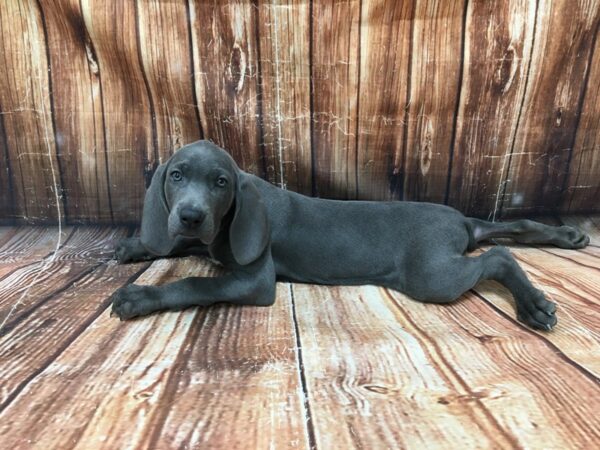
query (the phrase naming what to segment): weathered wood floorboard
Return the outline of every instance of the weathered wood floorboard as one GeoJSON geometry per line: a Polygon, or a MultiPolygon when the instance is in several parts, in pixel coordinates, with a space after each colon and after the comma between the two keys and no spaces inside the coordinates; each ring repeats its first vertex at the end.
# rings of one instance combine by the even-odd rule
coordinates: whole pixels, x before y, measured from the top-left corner
{"type": "MultiPolygon", "coordinates": [[[[306,448],[303,416],[289,293],[282,284],[277,304],[272,308],[239,308],[227,306],[156,315],[145,319],[122,323],[104,313],[53,362],[28,384],[6,409],[0,421],[0,438],[4,444],[16,447],[30,445],[47,448],[84,447],[121,448],[125,447],[154,448],[185,447],[189,448],[242,445],[248,448],[265,448],[271,443],[277,448],[306,448]],[[35,398],[36,408],[31,410],[31,398],[35,398]]],[[[157,284],[192,275],[214,273],[210,266],[195,257],[181,260],[162,260],[155,263],[137,282],[157,284]]],[[[97,293],[94,301],[96,305],[107,296],[97,293]]]]}
{"type": "MultiPolygon", "coordinates": [[[[543,248],[512,247],[512,251],[537,285],[559,304],[559,326],[551,333],[537,333],[516,323],[509,294],[495,284],[483,283],[454,305],[421,304],[395,292],[373,286],[332,287],[279,283],[277,302],[272,308],[221,306],[160,314],[124,323],[110,317],[106,309],[110,293],[144,270],[148,263],[122,266],[108,261],[115,241],[126,229],[76,228],[64,242],[48,275],[42,273],[27,297],[30,309],[10,320],[0,334],[0,441],[5,448],[309,448],[312,444],[319,448],[586,448],[600,437],[600,390],[598,357],[600,350],[600,289],[597,246],[578,251],[543,248]],[[102,262],[72,284],[61,269],[102,262]],[[62,285],[58,292],[43,286],[62,285]]],[[[213,276],[221,272],[202,258],[156,260],[135,283],[160,284],[191,275],[213,276]]],[[[0,250],[18,263],[22,245],[28,247],[27,253],[48,257],[43,251],[52,239],[39,229],[0,229],[0,250]]],[[[596,217],[561,219],[588,230],[596,246],[600,237],[600,220],[596,217]]],[[[26,279],[28,267],[39,267],[37,257],[4,278],[4,282],[18,272],[26,279]]]]}

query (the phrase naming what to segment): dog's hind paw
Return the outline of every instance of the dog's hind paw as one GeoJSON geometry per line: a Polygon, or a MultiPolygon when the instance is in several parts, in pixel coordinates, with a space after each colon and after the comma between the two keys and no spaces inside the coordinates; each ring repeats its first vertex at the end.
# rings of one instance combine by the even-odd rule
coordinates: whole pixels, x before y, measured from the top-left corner
{"type": "Polygon", "coordinates": [[[545,299],[544,295],[541,291],[537,291],[525,300],[517,302],[519,305],[517,313],[518,320],[533,328],[545,331],[550,331],[557,325],[556,308],[556,304],[545,299]]]}

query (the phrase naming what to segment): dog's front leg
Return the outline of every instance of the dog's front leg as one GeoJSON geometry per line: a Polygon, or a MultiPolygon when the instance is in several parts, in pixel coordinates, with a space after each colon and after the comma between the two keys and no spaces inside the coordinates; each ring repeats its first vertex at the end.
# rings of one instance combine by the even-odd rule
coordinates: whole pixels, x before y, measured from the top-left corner
{"type": "Polygon", "coordinates": [[[263,265],[259,270],[237,270],[223,276],[211,278],[191,277],[160,286],[144,286],[131,284],[116,291],[112,296],[112,315],[118,316],[121,320],[125,320],[163,310],[181,310],[191,306],[206,306],[221,302],[243,305],[269,306],[275,301],[275,273],[271,259],[267,264],[263,265]]]}

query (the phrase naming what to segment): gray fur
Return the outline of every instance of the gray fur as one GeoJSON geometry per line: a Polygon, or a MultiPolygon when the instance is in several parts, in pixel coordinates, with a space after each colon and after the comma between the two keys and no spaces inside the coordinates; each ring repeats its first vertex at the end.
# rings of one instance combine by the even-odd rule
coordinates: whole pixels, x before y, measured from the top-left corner
{"type": "Polygon", "coordinates": [[[214,278],[193,277],[161,286],[127,286],[113,293],[112,312],[124,320],[162,310],[177,310],[195,305],[205,306],[220,302],[249,305],[270,305],[275,301],[275,278],[309,283],[354,285],[372,284],[395,289],[423,302],[447,303],[455,300],[482,280],[493,279],[506,286],[514,296],[518,319],[535,328],[549,331],[557,322],[554,304],[546,300],[542,292],[534,287],[506,248],[497,246],[477,257],[464,256],[466,251],[475,249],[480,242],[501,236],[529,244],[551,244],[564,248],[584,248],[590,241],[586,235],[571,227],[553,227],[526,220],[509,223],[493,223],[466,217],[453,208],[429,203],[396,202],[341,201],[312,198],[278,188],[259,178],[241,171],[227,152],[207,141],[200,141],[182,148],[157,170],[145,198],[140,239],[130,238],[121,242],[115,254],[121,262],[145,260],[163,256],[206,253],[229,269],[226,275],[214,278]]]}

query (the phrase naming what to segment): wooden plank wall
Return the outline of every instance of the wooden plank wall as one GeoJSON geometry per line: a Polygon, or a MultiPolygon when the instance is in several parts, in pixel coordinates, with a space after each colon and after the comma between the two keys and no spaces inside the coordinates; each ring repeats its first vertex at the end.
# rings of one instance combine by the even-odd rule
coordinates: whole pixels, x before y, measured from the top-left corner
{"type": "Polygon", "coordinates": [[[229,0],[220,2],[205,0],[3,0],[0,6],[0,222],[54,223],[61,216],[71,223],[130,223],[139,221],[144,190],[156,166],[180,147],[199,138],[211,139],[229,150],[244,169],[289,189],[321,197],[433,201],[453,205],[467,214],[488,218],[545,213],[600,211],[600,51],[597,37],[600,20],[600,0],[405,0],[229,0]]]}

